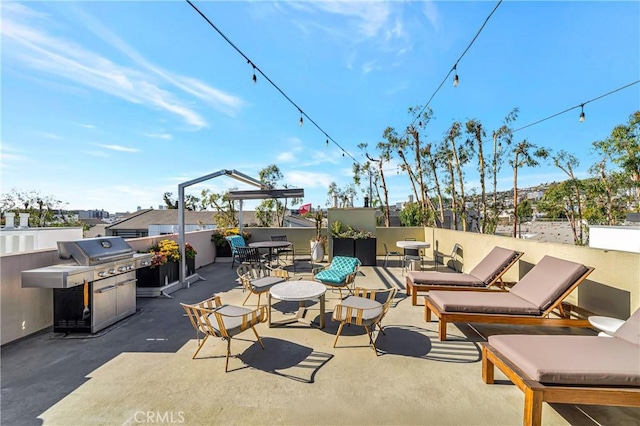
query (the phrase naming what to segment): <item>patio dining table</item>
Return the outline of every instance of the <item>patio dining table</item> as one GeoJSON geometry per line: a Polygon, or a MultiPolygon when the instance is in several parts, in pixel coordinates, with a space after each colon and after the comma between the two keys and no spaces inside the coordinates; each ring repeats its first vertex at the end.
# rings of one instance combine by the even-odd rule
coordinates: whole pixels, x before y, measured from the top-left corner
{"type": "Polygon", "coordinates": [[[269,265],[271,266],[274,255],[275,250],[281,248],[289,247],[293,244],[288,241],[260,241],[254,242],[249,244],[249,247],[261,248],[265,248],[269,249],[269,265]]]}

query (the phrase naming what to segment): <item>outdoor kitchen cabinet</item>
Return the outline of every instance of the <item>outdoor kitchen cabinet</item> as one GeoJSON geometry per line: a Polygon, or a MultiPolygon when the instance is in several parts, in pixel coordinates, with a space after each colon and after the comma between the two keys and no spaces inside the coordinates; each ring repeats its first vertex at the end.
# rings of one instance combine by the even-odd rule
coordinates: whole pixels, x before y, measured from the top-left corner
{"type": "Polygon", "coordinates": [[[94,333],[136,312],[136,299],[135,272],[125,274],[98,281],[93,284],[92,303],[94,319],[91,332],[94,333]]]}

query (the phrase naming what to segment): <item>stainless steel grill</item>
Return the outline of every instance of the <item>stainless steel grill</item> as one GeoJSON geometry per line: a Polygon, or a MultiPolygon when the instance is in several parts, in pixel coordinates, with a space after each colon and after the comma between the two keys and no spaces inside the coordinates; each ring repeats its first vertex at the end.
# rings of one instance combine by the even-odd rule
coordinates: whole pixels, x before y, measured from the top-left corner
{"type": "Polygon", "coordinates": [[[136,312],[136,279],[135,270],[151,264],[151,253],[135,253],[134,249],[121,237],[101,237],[74,241],[61,241],[57,243],[59,257],[67,262],[42,268],[24,271],[21,275],[23,288],[54,288],[54,332],[96,332],[136,312]]]}

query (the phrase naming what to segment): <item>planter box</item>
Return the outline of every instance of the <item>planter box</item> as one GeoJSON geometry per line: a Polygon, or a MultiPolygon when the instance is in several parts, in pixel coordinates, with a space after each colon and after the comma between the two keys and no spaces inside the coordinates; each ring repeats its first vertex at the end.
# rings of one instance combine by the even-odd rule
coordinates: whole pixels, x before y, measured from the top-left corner
{"type": "Polygon", "coordinates": [[[223,245],[225,246],[217,246],[216,244],[216,257],[231,257],[231,247],[227,244],[223,245]]]}
{"type": "Polygon", "coordinates": [[[333,257],[338,256],[342,256],[355,257],[355,244],[353,239],[347,238],[333,238],[333,248],[332,255],[333,257]]]}
{"type": "Polygon", "coordinates": [[[195,258],[186,258],[186,268],[187,270],[186,275],[189,276],[195,273],[195,258]]]}
{"type": "Polygon", "coordinates": [[[170,261],[162,265],[153,268],[149,267],[141,268],[136,271],[137,283],[137,287],[163,287],[167,284],[170,284],[179,279],[179,267],[177,262],[170,261]]]}
{"type": "Polygon", "coordinates": [[[353,239],[333,238],[333,249],[332,256],[342,256],[355,257],[359,259],[363,266],[374,266],[377,264],[376,259],[376,245],[377,241],[376,238],[362,239],[353,239]]]}
{"type": "Polygon", "coordinates": [[[376,257],[376,250],[377,238],[371,238],[367,239],[355,239],[355,255],[360,261],[363,266],[374,266],[377,264],[376,257]]]}

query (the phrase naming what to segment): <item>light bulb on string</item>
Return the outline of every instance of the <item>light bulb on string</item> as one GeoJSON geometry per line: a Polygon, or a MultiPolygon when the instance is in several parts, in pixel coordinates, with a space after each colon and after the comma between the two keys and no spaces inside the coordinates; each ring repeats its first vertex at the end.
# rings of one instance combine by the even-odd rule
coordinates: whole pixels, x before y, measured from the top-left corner
{"type": "Polygon", "coordinates": [[[329,140],[327,139],[326,139],[326,144],[327,148],[329,144],[329,140]]]}
{"type": "Polygon", "coordinates": [[[585,104],[581,104],[581,112],[579,117],[579,121],[582,122],[586,121],[585,120],[584,105],[585,104]]]}
{"type": "Polygon", "coordinates": [[[457,64],[455,64],[453,68],[454,73],[453,84],[454,87],[457,87],[459,83],[459,78],[457,72],[457,64]]]}
{"type": "Polygon", "coordinates": [[[302,112],[300,118],[299,122],[299,126],[301,126],[302,127],[304,123],[303,120],[302,112]]]}
{"type": "Polygon", "coordinates": [[[255,66],[254,68],[253,74],[252,78],[253,84],[257,84],[257,77],[255,73],[255,66]]]}

